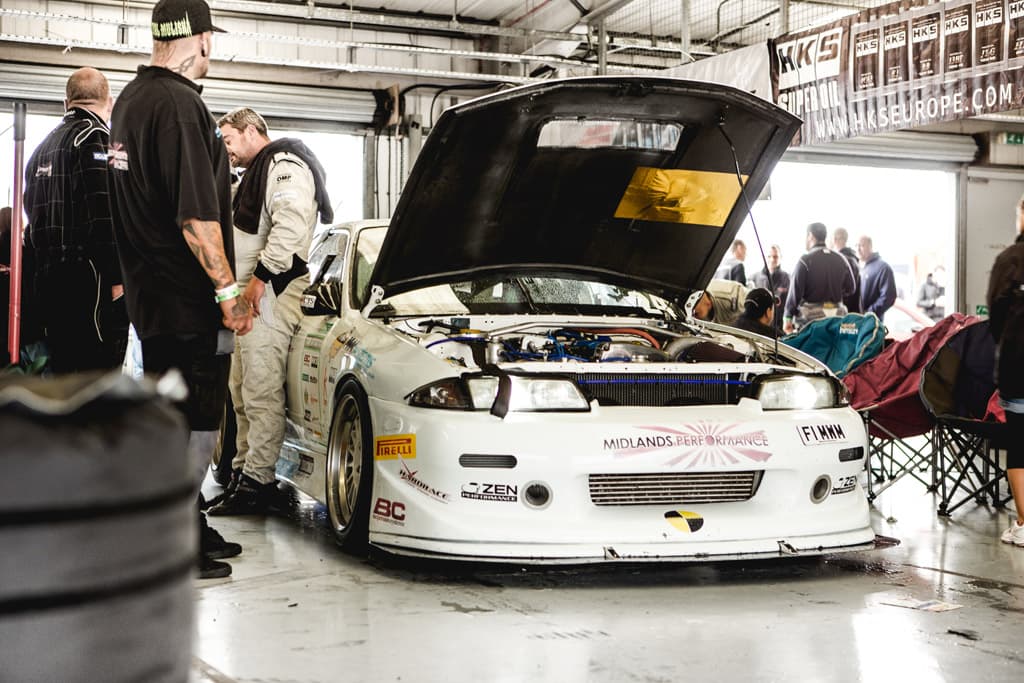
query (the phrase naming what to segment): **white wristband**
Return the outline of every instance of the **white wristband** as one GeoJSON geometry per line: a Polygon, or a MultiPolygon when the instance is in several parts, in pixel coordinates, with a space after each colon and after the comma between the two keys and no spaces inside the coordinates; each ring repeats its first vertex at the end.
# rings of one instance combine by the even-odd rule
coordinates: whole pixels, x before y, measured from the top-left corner
{"type": "Polygon", "coordinates": [[[215,290],[215,303],[221,303],[238,297],[241,295],[241,291],[237,283],[233,283],[221,289],[215,290]]]}

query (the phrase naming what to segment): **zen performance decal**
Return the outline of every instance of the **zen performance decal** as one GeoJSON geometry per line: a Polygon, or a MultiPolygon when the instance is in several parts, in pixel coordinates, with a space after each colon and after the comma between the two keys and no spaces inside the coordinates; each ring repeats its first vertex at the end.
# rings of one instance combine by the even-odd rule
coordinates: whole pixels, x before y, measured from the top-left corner
{"type": "Polygon", "coordinates": [[[739,423],[723,424],[704,421],[675,428],[659,426],[640,426],[635,428],[644,432],[605,437],[602,445],[603,451],[611,451],[616,458],[656,454],[664,455],[663,465],[680,465],[684,469],[700,466],[719,466],[741,463],[745,461],[766,462],[771,456],[767,434],[762,430],[745,431],[745,425],[739,423]]]}
{"type": "Polygon", "coordinates": [[[460,496],[464,498],[483,501],[498,502],[516,502],[518,499],[518,486],[510,484],[498,483],[485,483],[471,482],[462,486],[460,496]]]}
{"type": "Polygon", "coordinates": [[[830,493],[833,495],[842,494],[852,492],[856,486],[857,480],[856,476],[844,476],[836,478],[835,485],[830,493]]]}

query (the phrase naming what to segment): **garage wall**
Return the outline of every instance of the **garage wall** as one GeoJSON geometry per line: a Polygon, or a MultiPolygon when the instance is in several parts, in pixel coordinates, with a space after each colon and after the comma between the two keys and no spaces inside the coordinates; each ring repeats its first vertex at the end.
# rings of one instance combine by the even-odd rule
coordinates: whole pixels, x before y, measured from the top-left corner
{"type": "Polygon", "coordinates": [[[965,205],[966,223],[962,248],[963,257],[962,262],[964,285],[958,308],[969,315],[978,313],[978,307],[985,304],[985,297],[992,264],[999,253],[1012,243],[1015,233],[1015,208],[1024,191],[1024,170],[1011,168],[972,167],[967,172],[964,184],[966,197],[965,205]]]}

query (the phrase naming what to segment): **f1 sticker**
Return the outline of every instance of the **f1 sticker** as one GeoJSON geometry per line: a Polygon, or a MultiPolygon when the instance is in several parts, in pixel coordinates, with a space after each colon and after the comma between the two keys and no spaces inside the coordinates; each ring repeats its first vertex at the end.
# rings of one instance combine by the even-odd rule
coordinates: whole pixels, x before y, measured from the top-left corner
{"type": "Polygon", "coordinates": [[[679,510],[675,510],[664,513],[664,517],[672,526],[681,531],[688,533],[694,533],[698,531],[703,527],[704,521],[700,515],[694,512],[679,510]]]}
{"type": "Polygon", "coordinates": [[[416,459],[416,447],[415,434],[399,434],[385,436],[375,437],[374,442],[375,446],[374,451],[375,460],[416,459]]]}
{"type": "Polygon", "coordinates": [[[812,445],[828,443],[838,443],[847,441],[847,436],[841,424],[819,424],[817,425],[798,425],[796,428],[804,445],[812,445]]]}

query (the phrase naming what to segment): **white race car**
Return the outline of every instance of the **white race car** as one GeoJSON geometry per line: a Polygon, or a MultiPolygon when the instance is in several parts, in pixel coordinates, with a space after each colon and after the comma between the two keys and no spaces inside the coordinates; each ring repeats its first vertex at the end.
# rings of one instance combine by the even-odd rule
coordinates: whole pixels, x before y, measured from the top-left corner
{"type": "Polygon", "coordinates": [[[355,547],[368,543],[396,554],[476,560],[554,563],[618,560],[695,560],[816,554],[875,547],[867,501],[858,481],[868,444],[861,419],[848,405],[842,385],[817,360],[760,336],[686,318],[679,303],[709,280],[799,121],[766,101],[728,87],[669,79],[591,78],[546,82],[505,91],[447,110],[432,130],[409,178],[393,219],[336,226],[320,236],[309,259],[313,283],[303,300],[306,318],[289,357],[288,432],[277,475],[325,504],[339,541],[355,547]]]}

